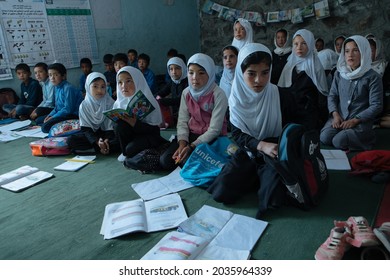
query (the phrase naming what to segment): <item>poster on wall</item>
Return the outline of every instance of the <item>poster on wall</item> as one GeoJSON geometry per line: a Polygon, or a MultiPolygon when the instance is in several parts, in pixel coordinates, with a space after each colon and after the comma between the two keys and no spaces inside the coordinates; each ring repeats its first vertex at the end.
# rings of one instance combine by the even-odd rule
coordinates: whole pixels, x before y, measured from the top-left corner
{"type": "Polygon", "coordinates": [[[9,60],[4,39],[4,35],[1,26],[0,27],[0,81],[3,80],[13,79],[11,69],[9,64],[9,60]]]}
{"type": "Polygon", "coordinates": [[[52,43],[47,20],[44,2],[43,0],[25,0],[16,2],[12,0],[4,0],[0,6],[1,14],[1,24],[3,28],[6,47],[8,51],[11,67],[15,67],[18,63],[25,63],[32,66],[39,62],[50,63],[54,61],[54,55],[52,43]]]}
{"type": "Polygon", "coordinates": [[[56,61],[64,64],[66,68],[70,68],[79,67],[80,58],[88,57],[94,63],[100,62],[98,51],[95,29],[89,1],[87,0],[46,0],[46,9],[48,21],[50,26],[50,30],[52,35],[56,61]]]}

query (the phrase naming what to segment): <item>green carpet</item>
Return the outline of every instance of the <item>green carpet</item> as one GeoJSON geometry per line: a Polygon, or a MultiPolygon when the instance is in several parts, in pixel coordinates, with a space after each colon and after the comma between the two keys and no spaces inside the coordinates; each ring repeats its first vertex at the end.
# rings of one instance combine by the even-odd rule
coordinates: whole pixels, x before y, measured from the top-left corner
{"type": "MultiPolygon", "coordinates": [[[[88,165],[77,172],[54,171],[53,167],[63,162],[66,157],[32,157],[28,144],[33,138],[23,138],[7,143],[0,143],[1,174],[27,164],[55,174],[54,178],[19,193],[15,193],[0,189],[0,259],[66,259],[139,259],[166,234],[166,232],[144,233],[134,233],[107,241],[99,234],[105,205],[115,202],[137,199],[138,195],[129,187],[133,183],[156,178],[167,173],[143,175],[136,171],[126,169],[116,159],[117,155],[105,157],[99,154],[95,163],[88,165]]],[[[267,213],[263,220],[269,221],[269,225],[252,252],[252,259],[293,260],[313,259],[316,249],[328,236],[335,219],[345,220],[352,215],[361,215],[367,218],[370,223],[374,221],[384,186],[372,183],[368,178],[351,177],[344,171],[330,171],[330,189],[319,206],[307,212],[287,206],[267,213]]],[[[254,217],[257,210],[257,203],[255,194],[247,196],[238,203],[227,207],[214,201],[203,188],[191,188],[180,193],[188,215],[192,215],[205,204],[224,209],[240,214],[254,217]]],[[[381,131],[381,137],[387,138],[389,133],[381,131]]],[[[164,131],[164,136],[168,137],[172,131],[164,131]]]]}

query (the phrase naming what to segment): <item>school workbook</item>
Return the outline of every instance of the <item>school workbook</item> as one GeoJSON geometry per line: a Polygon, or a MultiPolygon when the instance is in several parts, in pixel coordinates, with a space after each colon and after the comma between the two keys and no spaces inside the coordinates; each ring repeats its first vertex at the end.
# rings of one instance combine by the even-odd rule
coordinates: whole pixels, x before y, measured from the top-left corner
{"type": "Polygon", "coordinates": [[[152,104],[143,93],[140,89],[133,97],[128,104],[126,109],[117,108],[108,110],[103,112],[104,115],[112,120],[112,121],[117,122],[121,115],[127,115],[131,117],[135,117],[139,120],[142,120],[156,108],[152,104]]]}
{"type": "Polygon", "coordinates": [[[29,166],[30,165],[26,165],[16,169],[0,175],[0,187],[7,190],[15,192],[21,191],[25,189],[33,186],[37,184],[54,176],[52,173],[41,171],[38,168],[29,166]]]}

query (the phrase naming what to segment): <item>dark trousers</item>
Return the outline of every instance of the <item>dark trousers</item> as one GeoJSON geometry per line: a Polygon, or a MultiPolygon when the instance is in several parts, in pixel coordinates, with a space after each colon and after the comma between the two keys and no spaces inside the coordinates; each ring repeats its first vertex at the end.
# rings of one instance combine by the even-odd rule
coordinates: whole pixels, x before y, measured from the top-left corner
{"type": "Polygon", "coordinates": [[[226,163],[221,172],[207,190],[217,202],[220,202],[228,204],[234,203],[247,193],[257,191],[259,202],[258,212],[257,213],[256,218],[260,218],[268,208],[275,208],[280,206],[283,204],[284,196],[284,188],[280,181],[279,175],[273,167],[265,163],[263,159],[259,157],[252,159],[243,150],[239,150],[228,163],[226,163]]]}
{"type": "Polygon", "coordinates": [[[158,126],[153,127],[148,129],[141,133],[127,123],[121,120],[119,120],[114,127],[115,133],[119,141],[119,145],[123,155],[127,157],[132,157],[144,150],[148,148],[155,148],[157,147],[166,141],[160,135],[160,130],[158,126]]]}

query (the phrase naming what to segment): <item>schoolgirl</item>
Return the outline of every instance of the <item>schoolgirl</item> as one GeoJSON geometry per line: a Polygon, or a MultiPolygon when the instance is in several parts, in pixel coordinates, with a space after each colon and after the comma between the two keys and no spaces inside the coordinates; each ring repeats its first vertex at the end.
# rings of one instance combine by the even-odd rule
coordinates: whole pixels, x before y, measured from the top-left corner
{"type": "Polygon", "coordinates": [[[115,133],[118,138],[122,154],[118,158],[119,161],[124,161],[126,157],[133,157],[138,153],[148,148],[153,148],[159,146],[164,140],[160,135],[160,130],[159,126],[162,121],[161,111],[157,101],[153,95],[141,71],[131,66],[124,66],[117,73],[117,99],[112,107],[126,109],[133,97],[139,90],[142,91],[145,96],[155,109],[142,120],[138,120],[136,116],[121,115],[119,120],[114,126],[115,133]]]}
{"type": "Polygon", "coordinates": [[[68,145],[74,153],[99,152],[102,154],[106,155],[110,153],[115,153],[119,151],[119,145],[114,133],[113,126],[113,122],[104,115],[103,112],[112,108],[114,101],[109,95],[107,91],[107,81],[103,73],[93,72],[87,76],[85,84],[86,97],[85,98],[80,105],[79,112],[80,125],[82,133],[69,136],[68,145]]]}
{"type": "Polygon", "coordinates": [[[218,136],[227,134],[227,122],[225,116],[228,103],[225,93],[221,89],[215,82],[215,64],[211,57],[202,53],[198,53],[190,57],[187,64],[189,85],[182,93],[177,126],[177,142],[175,139],[166,152],[161,156],[160,161],[161,166],[165,169],[170,170],[174,168],[176,164],[183,165],[197,145],[214,141],[218,136]]]}
{"type": "Polygon", "coordinates": [[[167,64],[167,68],[170,76],[170,80],[162,89],[157,92],[156,97],[160,104],[164,106],[171,106],[173,115],[176,120],[177,118],[181,95],[183,91],[188,85],[187,72],[187,68],[185,62],[181,58],[177,57],[173,57],[168,60],[167,64]],[[169,95],[170,93],[170,97],[166,97],[169,95]]]}
{"type": "Polygon", "coordinates": [[[229,99],[231,87],[234,77],[235,68],[237,63],[238,50],[236,47],[229,45],[230,46],[225,46],[222,51],[223,53],[223,63],[224,67],[221,79],[219,83],[219,87],[224,91],[227,97],[229,99]]]}
{"type": "Polygon", "coordinates": [[[239,50],[248,43],[252,43],[253,41],[253,30],[251,25],[249,21],[245,19],[242,18],[238,18],[234,23],[233,27],[234,37],[232,43],[232,45],[236,47],[239,50]]]}
{"type": "Polygon", "coordinates": [[[235,76],[229,101],[230,115],[230,121],[232,125],[232,136],[239,148],[230,161],[226,163],[221,172],[215,180],[209,187],[208,191],[216,201],[226,203],[234,203],[248,192],[257,190],[259,201],[259,207],[256,217],[260,218],[267,208],[281,205],[283,197],[283,191],[278,174],[273,167],[265,163],[262,153],[274,158],[278,155],[277,138],[281,133],[283,124],[283,105],[289,102],[283,101],[284,95],[279,93],[278,87],[270,82],[271,64],[272,57],[271,52],[266,46],[256,43],[251,43],[242,48],[239,53],[235,76]]]}
{"type": "Polygon", "coordinates": [[[373,123],[376,116],[381,113],[383,105],[383,88],[380,75],[371,69],[371,51],[369,43],[367,39],[359,35],[349,37],[345,40],[343,46],[337,66],[337,71],[328,98],[328,108],[331,116],[321,131],[320,137],[322,144],[333,146],[338,149],[349,150],[368,150],[372,148],[375,142],[375,132],[373,129],[373,123]]]}
{"type": "Polygon", "coordinates": [[[328,85],[324,69],[319,59],[315,50],[314,34],[307,29],[301,29],[296,32],[293,37],[293,52],[289,57],[287,63],[284,68],[279,79],[278,86],[290,92],[294,96],[297,106],[297,111],[292,121],[296,123],[303,124],[308,130],[313,129],[320,129],[326,121],[327,117],[326,97],[328,93],[328,85]]]}
{"type": "Polygon", "coordinates": [[[278,83],[281,73],[286,63],[288,58],[292,51],[290,44],[287,30],[283,29],[279,29],[275,32],[274,41],[275,48],[272,53],[272,64],[271,83],[276,84],[278,83]]]}

